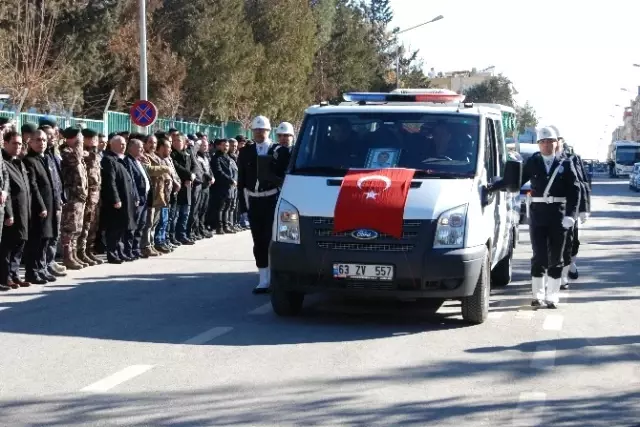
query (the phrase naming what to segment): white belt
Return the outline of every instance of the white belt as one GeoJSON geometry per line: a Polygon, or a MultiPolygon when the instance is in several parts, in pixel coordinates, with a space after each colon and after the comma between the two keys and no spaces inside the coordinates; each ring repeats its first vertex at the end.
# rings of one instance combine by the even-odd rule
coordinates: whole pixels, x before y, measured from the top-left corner
{"type": "Polygon", "coordinates": [[[565,203],[566,201],[566,197],[552,197],[548,196],[546,197],[531,197],[531,202],[536,203],[548,203],[546,204],[555,203],[565,203]]]}
{"type": "Polygon", "coordinates": [[[245,189],[245,191],[248,196],[255,197],[268,197],[274,195],[278,193],[279,189],[274,189],[266,191],[260,192],[253,192],[245,189]]]}

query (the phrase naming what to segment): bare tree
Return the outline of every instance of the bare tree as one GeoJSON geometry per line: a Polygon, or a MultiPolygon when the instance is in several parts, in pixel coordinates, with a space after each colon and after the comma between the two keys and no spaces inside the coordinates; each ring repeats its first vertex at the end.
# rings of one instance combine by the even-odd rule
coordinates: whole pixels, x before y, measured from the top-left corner
{"type": "Polygon", "coordinates": [[[10,0],[6,2],[5,16],[0,25],[4,30],[0,40],[0,86],[16,99],[24,89],[28,89],[27,105],[48,105],[52,97],[57,95],[57,91],[69,69],[65,61],[65,49],[54,46],[53,38],[58,16],[58,9],[56,3],[36,0],[10,0]]]}

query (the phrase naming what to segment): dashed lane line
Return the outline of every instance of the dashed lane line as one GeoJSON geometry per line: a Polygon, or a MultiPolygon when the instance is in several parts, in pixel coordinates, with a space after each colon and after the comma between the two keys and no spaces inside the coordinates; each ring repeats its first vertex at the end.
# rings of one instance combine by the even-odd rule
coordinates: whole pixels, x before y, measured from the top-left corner
{"type": "Polygon", "coordinates": [[[556,347],[549,345],[540,345],[536,347],[535,351],[532,356],[530,362],[530,367],[534,369],[541,369],[539,370],[549,369],[553,368],[555,364],[556,354],[556,347]]]}
{"type": "Polygon", "coordinates": [[[272,312],[272,307],[271,303],[267,303],[249,312],[248,314],[253,315],[263,315],[272,312]]]}
{"type": "Polygon", "coordinates": [[[519,395],[519,402],[513,416],[512,423],[513,427],[530,427],[543,425],[543,417],[545,409],[546,399],[546,394],[541,392],[524,392],[519,395]]]}
{"type": "Polygon", "coordinates": [[[549,331],[559,331],[562,329],[564,317],[561,315],[547,315],[543,324],[543,329],[549,331]]]}
{"type": "Polygon", "coordinates": [[[209,342],[212,340],[233,330],[233,327],[214,327],[187,340],[182,343],[188,345],[201,345],[209,342]]]}
{"type": "Polygon", "coordinates": [[[111,389],[148,371],[154,367],[154,365],[132,365],[121,370],[109,376],[82,389],[83,392],[98,393],[106,392],[111,389]]]}

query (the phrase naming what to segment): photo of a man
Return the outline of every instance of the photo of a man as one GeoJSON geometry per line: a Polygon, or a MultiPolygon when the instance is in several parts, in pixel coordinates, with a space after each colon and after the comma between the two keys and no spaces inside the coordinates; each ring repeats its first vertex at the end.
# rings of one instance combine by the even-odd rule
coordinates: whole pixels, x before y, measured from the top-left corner
{"type": "Polygon", "coordinates": [[[373,149],[369,154],[368,163],[366,167],[373,169],[380,169],[396,167],[398,158],[398,150],[388,149],[373,149]]]}

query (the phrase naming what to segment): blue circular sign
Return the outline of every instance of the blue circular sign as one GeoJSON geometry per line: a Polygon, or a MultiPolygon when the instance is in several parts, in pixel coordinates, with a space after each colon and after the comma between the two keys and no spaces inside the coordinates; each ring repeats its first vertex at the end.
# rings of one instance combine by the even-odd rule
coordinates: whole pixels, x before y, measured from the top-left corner
{"type": "Polygon", "coordinates": [[[156,121],[158,113],[157,107],[151,102],[146,100],[139,100],[133,104],[130,110],[130,114],[131,120],[135,125],[145,127],[151,126],[156,121]]]}

